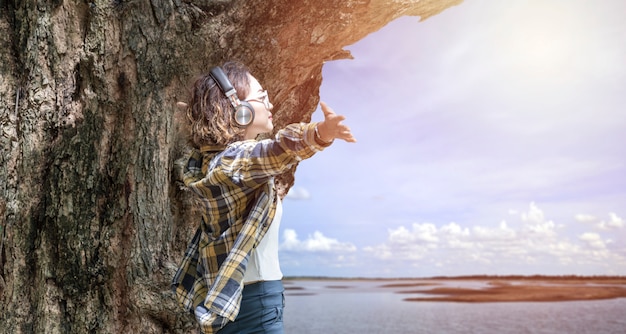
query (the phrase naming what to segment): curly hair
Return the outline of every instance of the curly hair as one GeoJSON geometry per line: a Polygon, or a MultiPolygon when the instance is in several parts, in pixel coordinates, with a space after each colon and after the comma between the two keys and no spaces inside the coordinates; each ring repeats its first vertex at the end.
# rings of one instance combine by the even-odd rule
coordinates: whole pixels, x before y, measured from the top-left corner
{"type": "MultiPolygon", "coordinates": [[[[191,145],[198,148],[205,145],[226,145],[243,139],[244,129],[235,125],[233,117],[233,107],[208,72],[199,77],[193,84],[186,113],[190,131],[188,139],[191,145]]],[[[231,61],[223,64],[222,68],[235,89],[240,100],[245,99],[249,92],[250,82],[250,71],[246,66],[238,62],[231,61]]]]}

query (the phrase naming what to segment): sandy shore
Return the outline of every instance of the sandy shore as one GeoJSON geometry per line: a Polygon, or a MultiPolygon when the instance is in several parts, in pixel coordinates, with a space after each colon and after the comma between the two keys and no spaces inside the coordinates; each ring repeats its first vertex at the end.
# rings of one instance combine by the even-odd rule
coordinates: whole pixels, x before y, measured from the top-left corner
{"type": "MultiPolygon", "coordinates": [[[[388,289],[390,293],[406,294],[405,301],[417,302],[426,301],[465,302],[471,303],[488,302],[544,302],[590,300],[621,298],[626,297],[626,277],[618,277],[596,276],[592,277],[570,276],[470,276],[466,277],[448,277],[421,279],[401,279],[396,280],[382,279],[364,279],[368,281],[380,282],[379,288],[388,289]]],[[[348,279],[342,280],[342,284],[336,284],[337,280],[329,279],[333,281],[335,285],[330,285],[325,288],[338,290],[350,288],[350,280],[359,281],[359,279],[348,279]]],[[[286,289],[293,295],[311,295],[310,291],[304,291],[299,287],[287,284],[286,289]]],[[[312,279],[324,281],[328,279],[323,278],[312,279]]],[[[295,283],[299,279],[293,279],[290,283],[295,283]]]]}
{"type": "Polygon", "coordinates": [[[486,277],[450,278],[432,279],[425,282],[420,282],[404,284],[388,284],[383,286],[398,289],[396,293],[411,294],[421,294],[417,297],[406,297],[405,301],[431,301],[466,302],[539,302],[562,301],[591,300],[619,298],[626,297],[626,277],[550,277],[546,276],[532,277],[486,277]],[[458,287],[451,286],[450,282],[464,282],[478,283],[482,286],[476,288],[458,287]]]}

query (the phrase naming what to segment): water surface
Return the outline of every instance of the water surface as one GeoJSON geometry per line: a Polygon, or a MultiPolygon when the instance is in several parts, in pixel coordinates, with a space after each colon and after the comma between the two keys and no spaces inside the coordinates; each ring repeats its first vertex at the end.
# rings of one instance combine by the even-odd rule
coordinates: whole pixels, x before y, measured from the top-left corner
{"type": "MultiPolygon", "coordinates": [[[[557,302],[507,302],[485,303],[425,302],[407,302],[404,298],[421,296],[417,294],[405,294],[397,292],[415,291],[417,287],[384,287],[390,284],[404,283],[396,281],[304,280],[288,280],[284,282],[286,287],[285,330],[287,334],[308,334],[331,333],[338,334],[371,333],[531,333],[609,333],[626,334],[626,298],[604,300],[557,302]]],[[[484,282],[463,282],[441,282],[447,286],[464,287],[484,287],[484,282]]]]}

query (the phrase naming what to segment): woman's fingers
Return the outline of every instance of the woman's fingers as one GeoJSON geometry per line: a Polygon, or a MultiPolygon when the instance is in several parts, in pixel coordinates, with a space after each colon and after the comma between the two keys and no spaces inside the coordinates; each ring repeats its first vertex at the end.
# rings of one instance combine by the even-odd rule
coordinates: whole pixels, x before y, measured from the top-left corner
{"type": "Polygon", "coordinates": [[[332,138],[336,138],[344,140],[348,142],[356,142],[356,140],[352,134],[350,128],[342,123],[346,118],[345,116],[336,114],[326,103],[320,102],[321,107],[324,114],[324,119],[323,123],[324,131],[324,135],[328,130],[328,134],[332,134],[332,138]]]}

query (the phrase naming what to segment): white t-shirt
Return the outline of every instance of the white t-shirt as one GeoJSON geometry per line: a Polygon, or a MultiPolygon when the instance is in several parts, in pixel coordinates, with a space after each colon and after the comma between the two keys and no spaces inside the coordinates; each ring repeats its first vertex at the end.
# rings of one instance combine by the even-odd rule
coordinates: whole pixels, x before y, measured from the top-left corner
{"type": "Polygon", "coordinates": [[[279,243],[279,229],[282,216],[282,203],[280,199],[277,199],[277,205],[274,218],[268,230],[256,248],[251,252],[246,271],[244,275],[244,284],[259,281],[281,280],[283,276],[279,263],[278,251],[279,243]]]}

